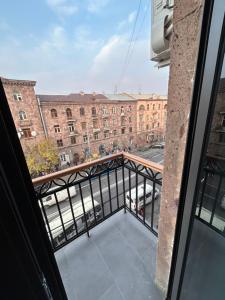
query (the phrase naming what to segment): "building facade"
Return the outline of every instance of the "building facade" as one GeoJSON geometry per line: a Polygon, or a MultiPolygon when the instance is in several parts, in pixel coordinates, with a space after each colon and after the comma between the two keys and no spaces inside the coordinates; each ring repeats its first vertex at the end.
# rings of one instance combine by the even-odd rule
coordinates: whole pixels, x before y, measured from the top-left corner
{"type": "Polygon", "coordinates": [[[35,82],[24,80],[12,80],[2,78],[2,80],[8,101],[14,120],[15,125],[25,153],[42,139],[46,137],[53,140],[58,151],[61,165],[68,164],[76,164],[90,158],[96,158],[104,154],[110,153],[119,150],[131,150],[135,148],[144,146],[154,141],[159,141],[164,140],[164,134],[166,115],[166,109],[167,101],[165,97],[150,94],[146,95],[140,94],[109,94],[105,95],[96,93],[86,94],[82,92],[74,94],[64,95],[35,95],[35,82]]]}

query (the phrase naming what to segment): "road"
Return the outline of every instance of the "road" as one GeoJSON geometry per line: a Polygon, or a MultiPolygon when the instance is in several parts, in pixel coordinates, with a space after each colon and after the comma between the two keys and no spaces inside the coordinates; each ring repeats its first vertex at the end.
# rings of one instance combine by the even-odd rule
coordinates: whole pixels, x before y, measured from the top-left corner
{"type": "MultiPolygon", "coordinates": [[[[105,174],[101,176],[102,198],[100,193],[99,178],[93,178],[90,182],[87,180],[81,184],[81,187],[83,198],[85,198],[91,195],[91,188],[92,190],[94,199],[101,204],[101,199],[103,199],[104,213],[106,217],[110,212],[115,210],[117,207],[122,205],[124,201],[123,196],[123,184],[122,169],[117,169],[117,185],[116,182],[116,172],[112,171],[109,175],[105,174]],[[110,205],[110,196],[111,198],[111,208],[110,205]],[[118,194],[118,200],[116,199],[118,194]],[[110,185],[110,189],[108,188],[110,185]]],[[[134,153],[134,154],[161,164],[163,163],[163,149],[153,149],[143,152],[138,152],[134,153]]],[[[153,225],[157,228],[158,224],[158,220],[160,204],[160,197],[154,201],[154,208],[153,225]]],[[[55,218],[59,216],[58,210],[56,205],[46,208],[46,213],[50,222],[55,218]]],[[[60,203],[60,209],[62,213],[70,209],[69,201],[65,201],[60,203]]],[[[145,215],[146,213],[146,221],[150,222],[151,217],[152,213],[152,205],[147,205],[145,215]]],[[[129,189],[129,174],[126,168],[124,172],[125,186],[125,190],[128,191],[129,189]]],[[[136,174],[133,172],[131,172],[131,188],[136,187],[136,174]]],[[[80,194],[77,186],[77,195],[72,198],[72,203],[80,202],[80,194]]],[[[137,175],[138,185],[143,182],[143,176],[137,175]]],[[[146,183],[152,185],[151,181],[147,179],[146,183]]],[[[156,187],[161,191],[161,187],[157,185],[156,187]]]]}

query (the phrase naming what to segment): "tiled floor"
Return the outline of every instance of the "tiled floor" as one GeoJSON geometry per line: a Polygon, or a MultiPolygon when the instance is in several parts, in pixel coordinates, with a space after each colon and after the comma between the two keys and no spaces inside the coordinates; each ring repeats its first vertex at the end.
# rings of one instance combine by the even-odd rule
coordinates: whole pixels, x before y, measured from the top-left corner
{"type": "Polygon", "coordinates": [[[56,258],[69,300],[146,300],[150,299],[155,300],[161,300],[164,298],[154,284],[154,277],[156,257],[156,248],[157,238],[137,220],[133,216],[128,213],[121,211],[90,231],[90,239],[85,235],[72,242],[60,250],[56,254],[56,258]]]}

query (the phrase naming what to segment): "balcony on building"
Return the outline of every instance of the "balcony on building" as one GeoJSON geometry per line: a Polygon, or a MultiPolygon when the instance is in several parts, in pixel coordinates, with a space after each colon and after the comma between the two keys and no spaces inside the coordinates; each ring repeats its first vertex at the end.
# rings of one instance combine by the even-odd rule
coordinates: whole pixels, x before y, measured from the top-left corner
{"type": "Polygon", "coordinates": [[[20,120],[19,122],[19,126],[22,127],[32,126],[33,124],[33,122],[32,121],[28,119],[23,119],[25,120],[20,120]]]}
{"type": "Polygon", "coordinates": [[[51,243],[67,294],[69,299],[83,299],[87,300],[104,299],[137,299],[141,300],[147,299],[162,300],[163,296],[154,283],[156,258],[157,238],[160,199],[163,167],[157,164],[127,153],[122,152],[45,176],[34,179],[33,182],[48,234],[51,243]],[[140,198],[140,202],[135,200],[136,195],[140,198]]]}

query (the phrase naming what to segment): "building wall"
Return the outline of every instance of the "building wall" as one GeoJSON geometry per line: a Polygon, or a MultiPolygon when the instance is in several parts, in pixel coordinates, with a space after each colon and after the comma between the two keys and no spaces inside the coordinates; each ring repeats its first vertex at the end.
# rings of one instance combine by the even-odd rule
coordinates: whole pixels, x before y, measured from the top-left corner
{"type": "Polygon", "coordinates": [[[159,234],[157,256],[156,283],[162,290],[166,291],[168,283],[172,254],[177,213],[180,191],[186,142],[187,133],[189,121],[190,108],[192,99],[193,79],[194,78],[197,58],[201,26],[203,1],[201,0],[178,0],[174,2],[173,29],[172,38],[170,47],[171,51],[170,60],[169,88],[168,93],[168,108],[166,134],[163,180],[160,208],[159,230],[159,234]]]}
{"type": "Polygon", "coordinates": [[[72,104],[74,103],[41,102],[41,106],[45,122],[48,129],[48,135],[56,141],[61,139],[64,145],[59,147],[60,153],[66,155],[69,162],[73,163],[74,154],[77,152],[80,158],[84,158],[85,154],[85,149],[90,149],[91,154],[98,155],[100,145],[104,145],[104,147],[107,152],[112,152],[113,146],[117,145],[121,150],[128,146],[133,147],[136,145],[136,103],[112,101],[110,102],[101,100],[101,102],[97,101],[83,104],[81,103],[72,104]],[[71,109],[72,115],[71,119],[67,119],[66,111],[69,107],[71,109]],[[52,108],[57,110],[57,118],[52,118],[51,113],[52,108]],[[74,125],[74,132],[70,132],[68,126],[71,121],[74,125]],[[55,133],[54,125],[59,125],[60,129],[60,133],[55,133]],[[71,144],[71,136],[75,136],[76,140],[76,144],[71,144]],[[80,108],[83,107],[85,111],[84,115],[80,115],[80,108]],[[92,110],[93,106],[96,110],[96,115],[92,115],[92,110]],[[88,136],[86,142],[84,140],[84,136],[88,136]],[[94,136],[98,134],[98,138],[96,140],[94,136]],[[122,129],[124,129],[124,133],[122,133],[122,129]],[[132,127],[132,133],[130,131],[132,127]]]}
{"type": "Polygon", "coordinates": [[[11,80],[2,78],[3,85],[9,105],[20,140],[24,151],[27,152],[27,147],[32,146],[36,144],[45,137],[40,115],[37,101],[34,88],[35,86],[35,81],[15,80],[11,80]],[[25,120],[20,120],[19,113],[21,112],[25,112],[26,116],[25,120]],[[26,137],[22,130],[29,129],[30,133],[28,133],[29,137],[26,137]],[[18,96],[20,100],[14,99],[18,96]]]}
{"type": "Polygon", "coordinates": [[[137,100],[137,134],[138,144],[142,146],[146,145],[146,143],[151,143],[155,141],[163,141],[165,134],[165,124],[167,112],[167,99],[157,99],[151,98],[153,99],[141,99],[137,100]]]}

